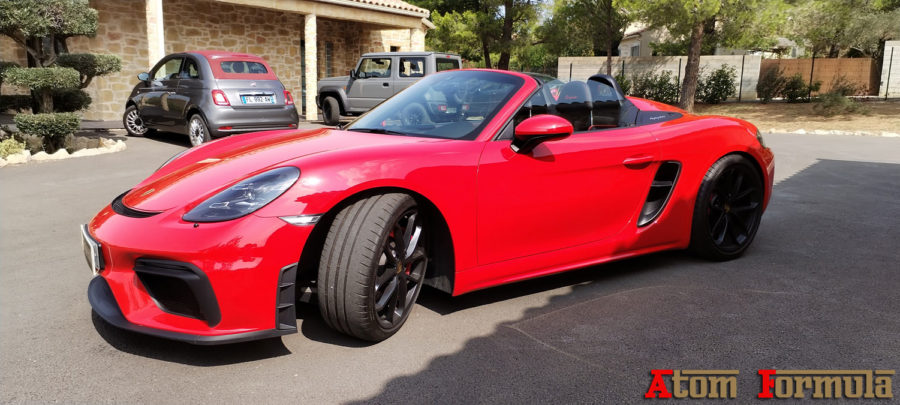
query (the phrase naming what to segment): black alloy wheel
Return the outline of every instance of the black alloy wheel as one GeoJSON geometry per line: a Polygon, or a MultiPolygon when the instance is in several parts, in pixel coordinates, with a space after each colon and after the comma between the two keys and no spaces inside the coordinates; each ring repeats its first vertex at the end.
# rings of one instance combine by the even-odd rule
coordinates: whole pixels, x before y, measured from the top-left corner
{"type": "Polygon", "coordinates": [[[715,163],[708,172],[701,186],[694,212],[691,247],[698,255],[714,260],[729,260],[740,256],[752,242],[759,227],[763,207],[764,189],[761,178],[756,168],[745,158],[739,155],[728,155],[715,163]]]}
{"type": "Polygon", "coordinates": [[[369,341],[381,341],[395,334],[409,317],[424,282],[428,261],[426,220],[415,199],[406,194],[392,193],[372,196],[358,201],[342,209],[332,221],[322,249],[317,280],[317,292],[320,311],[327,324],[340,332],[369,341]]]}

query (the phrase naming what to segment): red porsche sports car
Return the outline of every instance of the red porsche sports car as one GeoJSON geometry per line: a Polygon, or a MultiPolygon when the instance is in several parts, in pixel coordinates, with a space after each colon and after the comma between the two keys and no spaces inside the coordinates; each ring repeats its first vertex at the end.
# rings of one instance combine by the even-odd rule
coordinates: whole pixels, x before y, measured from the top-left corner
{"type": "Polygon", "coordinates": [[[405,323],[424,284],[455,295],[483,288],[661,250],[686,248],[715,261],[741,256],[753,240],[772,190],[773,156],[754,126],[738,119],[693,115],[661,103],[625,97],[612,77],[597,74],[586,81],[563,82],[543,76],[491,70],[459,70],[431,75],[341,129],[291,130],[233,136],[195,147],[175,156],[144,181],[114,199],[82,231],[85,254],[95,275],[87,291],[94,310],[109,323],[129,330],[199,344],[216,344],[276,336],[297,332],[295,305],[301,293],[315,293],[322,316],[333,329],[375,342],[390,337],[405,323]]]}

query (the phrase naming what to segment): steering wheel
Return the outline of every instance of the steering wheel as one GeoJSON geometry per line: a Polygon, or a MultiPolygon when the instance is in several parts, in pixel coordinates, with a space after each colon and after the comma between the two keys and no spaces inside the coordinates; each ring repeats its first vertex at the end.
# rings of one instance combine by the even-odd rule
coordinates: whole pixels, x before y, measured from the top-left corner
{"type": "Polygon", "coordinates": [[[413,126],[431,123],[424,105],[417,102],[413,102],[404,107],[401,113],[401,119],[404,126],[413,126]]]}

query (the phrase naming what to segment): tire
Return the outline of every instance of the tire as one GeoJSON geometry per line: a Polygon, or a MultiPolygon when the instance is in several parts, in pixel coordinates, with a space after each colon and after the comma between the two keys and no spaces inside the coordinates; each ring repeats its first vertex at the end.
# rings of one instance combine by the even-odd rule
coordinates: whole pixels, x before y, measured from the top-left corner
{"type": "Polygon", "coordinates": [[[700,257],[716,261],[731,260],[741,256],[753,241],[758,230],[763,210],[764,186],[760,175],[755,166],[745,157],[738,155],[729,155],[722,158],[712,165],[705,176],[698,193],[693,215],[690,250],[700,257]]]}
{"type": "Polygon", "coordinates": [[[373,196],[356,202],[340,211],[334,219],[323,246],[317,282],[318,302],[321,314],[328,325],[338,331],[361,339],[378,342],[387,339],[399,330],[408,317],[421,290],[428,262],[428,256],[425,248],[423,226],[426,222],[414,199],[410,195],[393,193],[373,196]]]}
{"type": "Polygon", "coordinates": [[[209,128],[204,118],[199,114],[193,114],[188,121],[187,132],[192,146],[197,146],[210,141],[211,139],[209,128]]]}
{"type": "Polygon", "coordinates": [[[322,103],[323,118],[324,124],[331,126],[337,126],[340,122],[340,107],[337,100],[333,97],[329,96],[325,97],[322,103]]]}
{"type": "Polygon", "coordinates": [[[135,105],[129,105],[126,109],[123,115],[123,125],[129,136],[139,137],[151,134],[155,131],[146,127],[143,122],[135,105]]]}

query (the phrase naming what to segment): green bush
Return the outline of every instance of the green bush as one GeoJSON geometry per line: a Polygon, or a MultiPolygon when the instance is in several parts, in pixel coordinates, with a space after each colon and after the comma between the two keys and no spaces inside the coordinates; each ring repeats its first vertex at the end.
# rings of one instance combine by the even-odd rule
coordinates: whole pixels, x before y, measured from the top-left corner
{"type": "Polygon", "coordinates": [[[868,110],[860,103],[843,95],[839,92],[829,92],[818,97],[813,108],[814,113],[822,116],[829,117],[842,114],[857,114],[855,113],[867,114],[868,110]]]}
{"type": "Polygon", "coordinates": [[[650,72],[637,73],[632,76],[632,95],[673,105],[677,103],[680,92],[680,87],[676,78],[668,71],[664,71],[660,73],[650,72]]]}
{"type": "Polygon", "coordinates": [[[781,95],[788,103],[810,102],[809,96],[811,92],[819,91],[822,83],[817,81],[809,85],[802,75],[798,73],[786,80],[781,95]]]}
{"type": "Polygon", "coordinates": [[[80,89],[76,89],[72,90],[65,90],[53,93],[53,101],[54,109],[58,112],[74,112],[83,110],[88,108],[92,102],[92,98],[84,91],[80,89]]]}
{"type": "Polygon", "coordinates": [[[79,115],[74,113],[49,113],[47,114],[36,114],[32,115],[22,114],[18,114],[14,118],[17,127],[20,132],[24,134],[43,138],[44,148],[48,153],[52,153],[61,148],[65,147],[67,138],[75,133],[79,127],[80,121],[79,115]]]}
{"type": "Polygon", "coordinates": [[[719,69],[714,70],[711,74],[702,76],[698,82],[697,97],[701,102],[709,104],[718,104],[732,96],[736,95],[735,82],[737,76],[735,67],[723,64],[719,69]]]}
{"type": "Polygon", "coordinates": [[[80,74],[81,88],[85,88],[89,85],[93,77],[104,75],[111,73],[120,71],[122,67],[122,63],[121,58],[115,55],[107,54],[63,54],[58,57],[56,62],[58,66],[75,69],[80,74]]]}
{"type": "Polygon", "coordinates": [[[632,83],[624,74],[620,72],[620,73],[616,75],[614,79],[615,79],[624,94],[629,95],[631,94],[632,87],[632,83]]]}
{"type": "Polygon", "coordinates": [[[858,95],[865,95],[868,89],[863,86],[860,86],[853,83],[844,75],[840,75],[833,79],[829,93],[839,94],[844,97],[858,95]]]}
{"type": "Polygon", "coordinates": [[[25,143],[20,142],[13,138],[8,138],[0,141],[0,158],[5,158],[10,155],[18,153],[25,149],[25,143]]]}
{"type": "Polygon", "coordinates": [[[780,96],[783,92],[786,83],[786,79],[783,75],[781,69],[768,69],[760,78],[756,88],[757,92],[757,96],[763,104],[769,103],[773,99],[780,96]]]}
{"type": "Polygon", "coordinates": [[[0,61],[0,85],[1,87],[4,80],[4,73],[7,69],[20,66],[17,63],[4,61],[0,61]]]}
{"type": "Polygon", "coordinates": [[[32,108],[32,97],[29,95],[0,95],[0,113],[10,110],[18,111],[16,112],[27,110],[32,108]]]}
{"type": "Polygon", "coordinates": [[[9,84],[26,87],[35,91],[71,89],[79,88],[81,82],[78,71],[70,68],[55,67],[45,68],[19,68],[13,67],[5,70],[4,75],[5,79],[9,84]]]}

